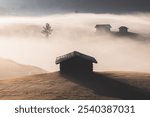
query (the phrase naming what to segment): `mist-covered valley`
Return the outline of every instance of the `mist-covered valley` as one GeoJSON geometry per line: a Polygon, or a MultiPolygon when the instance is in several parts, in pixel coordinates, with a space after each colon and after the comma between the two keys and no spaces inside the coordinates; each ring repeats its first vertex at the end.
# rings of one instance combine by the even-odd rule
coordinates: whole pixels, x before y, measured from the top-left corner
{"type": "Polygon", "coordinates": [[[51,72],[59,70],[59,66],[55,65],[55,61],[56,57],[67,53],[76,50],[94,57],[97,59],[98,63],[94,65],[94,71],[125,71],[146,72],[150,72],[150,54],[149,56],[150,48],[150,40],[149,42],[150,34],[150,14],[146,13],[124,14],[120,15],[112,14],[93,14],[87,13],[83,14],[79,13],[78,14],[72,13],[74,14],[67,14],[53,15],[38,17],[19,17],[11,16],[7,17],[5,16],[1,16],[0,21],[0,57],[13,60],[19,63],[24,64],[37,66],[51,72]],[[142,35],[137,38],[123,37],[119,37],[109,34],[96,34],[94,28],[96,24],[111,24],[113,31],[117,32],[120,26],[127,26],[130,32],[133,32],[142,35]],[[48,23],[52,26],[53,30],[52,34],[49,39],[45,38],[41,32],[43,26],[48,23]]]}

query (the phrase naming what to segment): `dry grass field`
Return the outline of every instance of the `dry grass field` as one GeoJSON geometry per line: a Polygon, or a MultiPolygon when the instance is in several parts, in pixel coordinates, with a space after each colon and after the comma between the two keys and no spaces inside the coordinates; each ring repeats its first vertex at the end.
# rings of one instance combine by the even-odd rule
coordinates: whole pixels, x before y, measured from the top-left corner
{"type": "Polygon", "coordinates": [[[122,99],[126,100],[131,99],[131,100],[142,99],[150,99],[150,74],[146,73],[142,73],[122,72],[107,72],[95,73],[87,75],[68,75],[62,74],[59,72],[53,72],[55,73],[50,73],[38,75],[28,76],[27,77],[8,79],[0,80],[0,99],[4,99],[5,100],[10,99],[15,100],[19,99],[24,100],[34,100],[32,99],[43,100],[57,99],[59,100],[64,99],[62,100],[73,99],[86,99],[84,100],[91,99],[122,99]]]}

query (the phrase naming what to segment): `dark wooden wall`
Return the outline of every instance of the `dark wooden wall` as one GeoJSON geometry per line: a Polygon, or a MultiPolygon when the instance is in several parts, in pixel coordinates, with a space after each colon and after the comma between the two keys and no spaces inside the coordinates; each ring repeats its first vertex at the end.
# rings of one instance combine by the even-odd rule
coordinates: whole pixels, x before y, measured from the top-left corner
{"type": "Polygon", "coordinates": [[[79,57],[75,57],[71,59],[63,62],[61,63],[60,64],[60,70],[61,72],[72,73],[79,73],[81,74],[84,73],[82,74],[89,73],[93,72],[93,63],[90,61],[83,59],[79,57]]]}

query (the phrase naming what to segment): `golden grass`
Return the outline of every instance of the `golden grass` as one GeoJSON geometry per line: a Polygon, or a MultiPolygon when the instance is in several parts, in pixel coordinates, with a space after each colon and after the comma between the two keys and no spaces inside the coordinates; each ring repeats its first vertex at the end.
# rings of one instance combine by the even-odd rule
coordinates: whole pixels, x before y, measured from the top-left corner
{"type": "MultiPolygon", "coordinates": [[[[139,95],[137,95],[137,96],[141,96],[147,94],[149,94],[150,88],[150,74],[142,73],[137,73],[115,72],[94,73],[94,75],[79,76],[72,76],[60,74],[59,72],[54,72],[56,73],[50,73],[44,74],[25,77],[19,78],[0,80],[0,99],[5,99],[5,100],[9,99],[16,100],[29,100],[35,99],[39,100],[62,99],[111,99],[135,99],[136,95],[128,95],[128,90],[130,94],[132,92],[139,95]]],[[[144,97],[139,98],[141,99],[145,99],[144,97]]]]}

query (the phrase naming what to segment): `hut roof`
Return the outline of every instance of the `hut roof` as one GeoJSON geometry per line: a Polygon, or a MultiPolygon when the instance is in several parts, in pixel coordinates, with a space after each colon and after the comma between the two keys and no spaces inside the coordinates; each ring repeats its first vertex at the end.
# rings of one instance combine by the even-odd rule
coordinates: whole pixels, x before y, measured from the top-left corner
{"type": "Polygon", "coordinates": [[[58,64],[62,62],[70,59],[77,56],[92,62],[94,63],[98,63],[97,62],[95,58],[81,53],[76,51],[69,53],[65,55],[57,57],[56,60],[56,64],[58,64]]]}
{"type": "Polygon", "coordinates": [[[128,27],[124,26],[122,26],[118,29],[128,29],[128,27]]]}
{"type": "Polygon", "coordinates": [[[94,27],[96,28],[111,28],[113,27],[109,24],[99,24],[94,27]]]}

